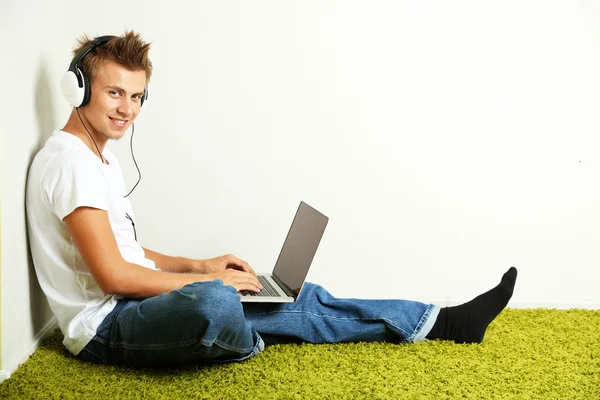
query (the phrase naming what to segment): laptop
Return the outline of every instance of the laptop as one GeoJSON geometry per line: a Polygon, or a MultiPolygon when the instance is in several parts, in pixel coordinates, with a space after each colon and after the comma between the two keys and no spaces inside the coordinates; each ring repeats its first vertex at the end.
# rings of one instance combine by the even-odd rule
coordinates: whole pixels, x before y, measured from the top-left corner
{"type": "Polygon", "coordinates": [[[300,293],[312,262],[328,222],[328,217],[324,215],[304,202],[300,202],[299,206],[274,268],[271,274],[264,274],[256,273],[263,286],[262,292],[244,291],[238,292],[242,302],[265,302],[276,303],[295,302],[300,293]]]}

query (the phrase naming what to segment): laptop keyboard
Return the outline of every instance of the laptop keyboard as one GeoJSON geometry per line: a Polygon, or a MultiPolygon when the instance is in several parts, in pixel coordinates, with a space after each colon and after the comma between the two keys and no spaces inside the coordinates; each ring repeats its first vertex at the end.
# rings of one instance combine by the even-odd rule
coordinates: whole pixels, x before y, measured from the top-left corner
{"type": "Polygon", "coordinates": [[[261,276],[257,276],[258,280],[262,284],[263,288],[261,292],[247,291],[249,290],[241,291],[242,296],[248,296],[271,297],[282,297],[266,278],[267,277],[261,276]]]}

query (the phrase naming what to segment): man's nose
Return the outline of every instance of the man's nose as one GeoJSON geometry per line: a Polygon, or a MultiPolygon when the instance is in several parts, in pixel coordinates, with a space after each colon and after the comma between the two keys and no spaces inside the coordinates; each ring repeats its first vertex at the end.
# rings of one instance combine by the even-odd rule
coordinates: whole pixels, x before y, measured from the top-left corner
{"type": "Polygon", "coordinates": [[[133,99],[123,98],[117,110],[120,114],[127,116],[131,116],[133,113],[134,108],[133,99]]]}

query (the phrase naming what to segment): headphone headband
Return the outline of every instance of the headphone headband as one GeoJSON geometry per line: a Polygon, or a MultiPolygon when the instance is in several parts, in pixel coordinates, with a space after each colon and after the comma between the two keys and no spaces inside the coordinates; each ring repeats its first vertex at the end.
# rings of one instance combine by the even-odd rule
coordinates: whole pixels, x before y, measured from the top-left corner
{"type": "Polygon", "coordinates": [[[75,55],[70,65],[68,70],[76,73],[77,66],[83,57],[89,53],[92,49],[105,43],[116,37],[112,35],[104,35],[106,36],[101,36],[94,39],[89,43],[75,55]]]}

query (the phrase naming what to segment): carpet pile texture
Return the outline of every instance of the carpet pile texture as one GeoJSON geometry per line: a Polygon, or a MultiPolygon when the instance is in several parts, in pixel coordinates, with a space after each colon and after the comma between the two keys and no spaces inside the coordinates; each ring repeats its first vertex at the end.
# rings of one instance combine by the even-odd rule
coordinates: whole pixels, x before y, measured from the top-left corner
{"type": "Polygon", "coordinates": [[[142,369],[107,366],[81,362],[69,355],[62,345],[62,335],[58,331],[45,340],[32,356],[7,380],[0,385],[0,398],[13,399],[265,399],[459,399],[600,399],[600,310],[527,310],[507,309],[490,325],[483,343],[479,345],[459,345],[451,342],[431,341],[414,344],[358,343],[327,345],[278,345],[267,348],[264,353],[243,363],[219,365],[202,365],[173,369],[142,369]]]}

